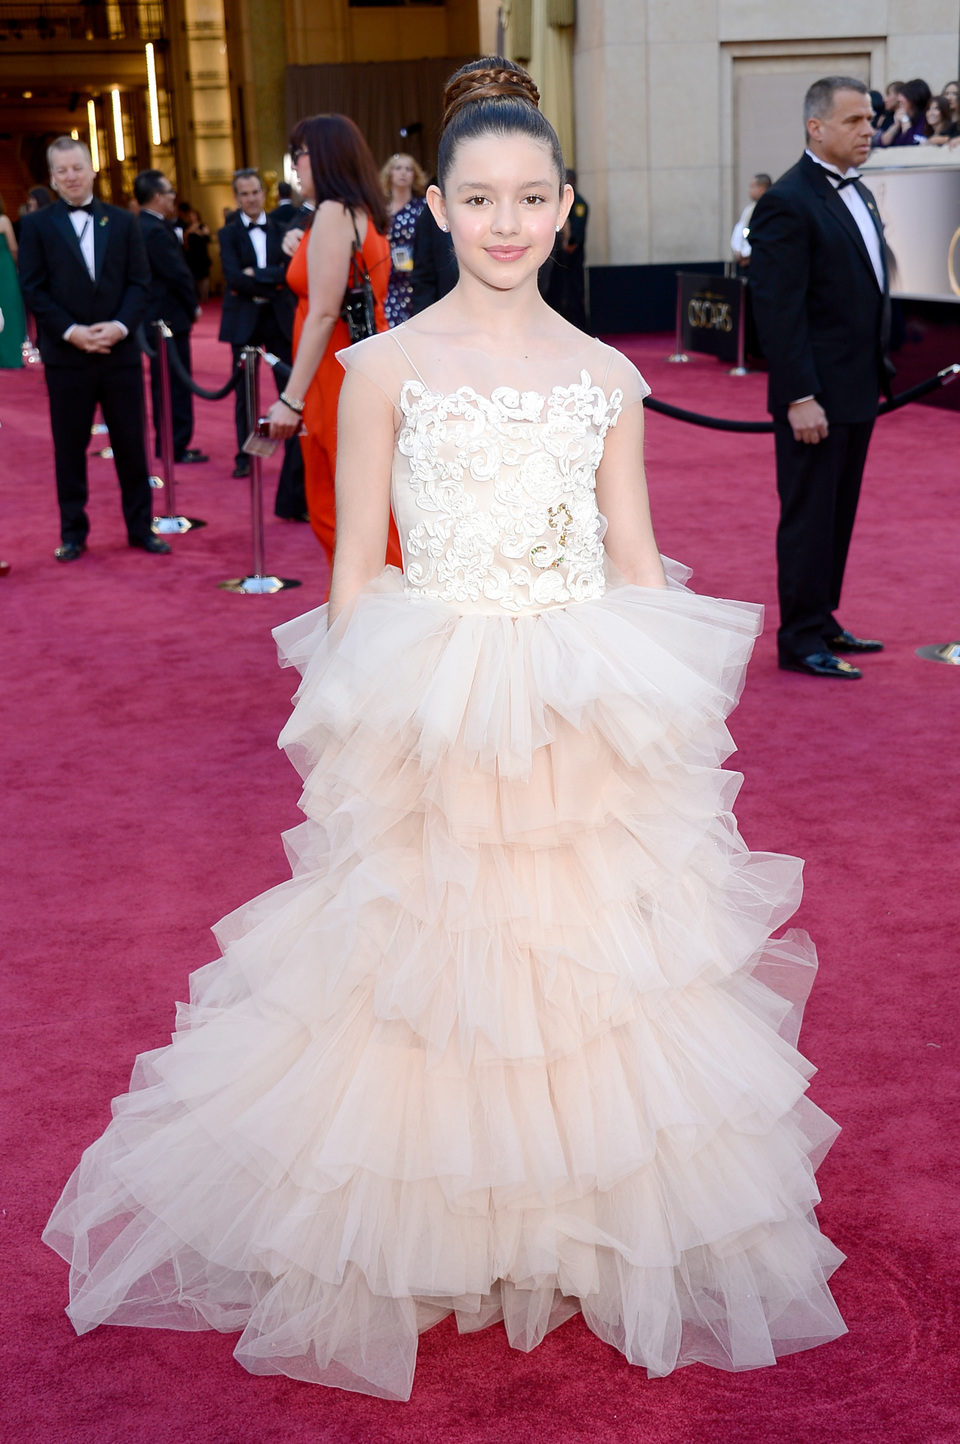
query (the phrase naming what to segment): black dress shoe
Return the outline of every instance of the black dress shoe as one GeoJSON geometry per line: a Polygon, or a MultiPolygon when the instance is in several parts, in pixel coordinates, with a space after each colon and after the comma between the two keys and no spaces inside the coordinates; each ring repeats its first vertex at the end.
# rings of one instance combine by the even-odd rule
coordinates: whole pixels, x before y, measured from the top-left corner
{"type": "Polygon", "coordinates": [[[810,675],[855,680],[861,678],[862,672],[850,663],[835,656],[830,651],[820,651],[801,657],[780,656],[779,667],[784,670],[790,670],[805,673],[810,675]]]}
{"type": "Polygon", "coordinates": [[[844,628],[837,636],[828,640],[827,644],[831,650],[839,652],[867,653],[876,652],[883,650],[884,645],[881,641],[862,639],[856,637],[844,628]]]}
{"type": "Polygon", "coordinates": [[[158,537],[152,535],[146,538],[133,537],[129,538],[129,545],[133,548],[141,549],[153,554],[168,554],[172,551],[170,545],[158,537]]]}
{"type": "Polygon", "coordinates": [[[248,457],[237,458],[232,474],[232,478],[245,478],[249,476],[250,472],[250,462],[248,457]]]}
{"type": "Polygon", "coordinates": [[[54,556],[57,561],[62,562],[69,562],[77,559],[85,552],[86,547],[84,542],[65,542],[55,549],[54,556]]]}
{"type": "Polygon", "coordinates": [[[203,453],[197,448],[189,448],[180,456],[175,458],[176,464],[183,464],[204,463],[209,461],[209,456],[203,453]]]}

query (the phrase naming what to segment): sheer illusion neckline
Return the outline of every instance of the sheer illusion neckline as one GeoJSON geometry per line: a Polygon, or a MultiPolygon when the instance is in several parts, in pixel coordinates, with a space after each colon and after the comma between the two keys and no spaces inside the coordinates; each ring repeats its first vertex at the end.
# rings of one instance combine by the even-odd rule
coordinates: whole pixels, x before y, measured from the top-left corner
{"type": "MultiPolygon", "coordinates": [[[[515,409],[520,398],[536,397],[544,404],[558,394],[578,390],[592,390],[601,392],[609,404],[614,393],[607,393],[606,384],[613,355],[608,353],[600,382],[594,385],[593,378],[595,368],[584,363],[597,357],[597,349],[608,349],[596,338],[592,338],[579,350],[564,357],[547,362],[537,359],[510,357],[510,366],[537,373],[538,384],[526,384],[518,377],[485,388],[472,383],[466,383],[445,389],[430,382],[394,330],[388,334],[415,375],[403,379],[402,390],[419,382],[427,396],[446,399],[453,397],[472,397],[493,402],[508,395],[519,399],[509,409],[515,409]],[[544,375],[548,371],[568,377],[544,385],[544,375]]],[[[489,365],[497,365],[499,359],[478,347],[458,346],[457,351],[465,355],[481,356],[489,365]]]]}
{"type": "Polygon", "coordinates": [[[472,405],[488,416],[493,412],[498,420],[504,416],[512,420],[543,421],[543,412],[551,409],[549,404],[559,398],[592,396],[609,408],[618,405],[620,387],[609,390],[593,381],[590,373],[583,367],[577,380],[556,383],[546,391],[533,388],[520,388],[507,384],[485,391],[467,383],[445,391],[432,387],[419,375],[404,379],[400,389],[400,410],[406,413],[409,407],[405,404],[410,388],[417,388],[417,401],[426,399],[442,403],[461,401],[472,405]]]}

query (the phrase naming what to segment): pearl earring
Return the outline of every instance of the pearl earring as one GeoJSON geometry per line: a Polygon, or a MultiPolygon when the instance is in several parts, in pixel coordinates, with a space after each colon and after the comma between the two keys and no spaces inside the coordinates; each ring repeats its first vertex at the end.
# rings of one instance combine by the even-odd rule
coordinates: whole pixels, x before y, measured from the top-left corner
{"type": "Polygon", "coordinates": [[[448,230],[448,226],[446,223],[442,223],[440,228],[445,234],[448,230]]]}
{"type": "Polygon", "coordinates": [[[560,224],[557,224],[555,228],[556,232],[558,233],[561,231],[562,227],[560,224]]]}

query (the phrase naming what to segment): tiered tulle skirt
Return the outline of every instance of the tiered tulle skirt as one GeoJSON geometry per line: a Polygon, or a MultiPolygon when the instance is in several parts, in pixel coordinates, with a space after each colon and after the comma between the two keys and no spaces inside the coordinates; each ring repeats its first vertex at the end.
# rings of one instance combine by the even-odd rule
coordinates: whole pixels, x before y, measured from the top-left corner
{"type": "Polygon", "coordinates": [[[816,1227],[814,1168],[837,1129],[803,1094],[812,1069],[793,1047],[816,959],[803,934],[770,939],[800,900],[800,863],[744,849],[730,810],[741,778],[718,767],[732,749],[724,720],[735,703],[760,618],[756,606],[615,585],[602,600],[523,616],[461,614],[442,604],[408,600],[390,571],[327,634],[324,608],[278,629],[281,653],[304,673],[296,707],[281,740],[303,775],[306,822],[287,836],[294,877],[227,918],[216,931],[224,956],[195,975],[171,1045],[142,1057],[104,1135],[86,1151],[44,1234],[72,1264],[70,1316],[79,1333],[105,1323],[243,1331],[235,1354],[244,1367],[400,1399],[410,1396],[419,1332],[453,1310],[463,1331],[503,1320],[512,1344],[527,1350],[571,1313],[654,1376],[695,1360],[726,1369],[751,1369],[844,1332],[826,1281],[842,1257],[816,1227]]]}

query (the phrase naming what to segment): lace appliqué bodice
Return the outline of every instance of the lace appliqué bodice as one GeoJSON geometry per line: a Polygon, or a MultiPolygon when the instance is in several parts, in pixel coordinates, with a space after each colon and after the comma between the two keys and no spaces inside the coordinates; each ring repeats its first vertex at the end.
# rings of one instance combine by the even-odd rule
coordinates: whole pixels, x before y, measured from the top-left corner
{"type": "Polygon", "coordinates": [[[550,394],[500,387],[487,397],[466,385],[446,395],[430,390],[422,380],[409,380],[402,385],[399,405],[404,419],[397,442],[399,467],[395,473],[393,503],[403,545],[406,589],[415,595],[441,600],[468,610],[520,612],[599,597],[605,592],[602,539],[605,524],[596,503],[595,475],[602,456],[606,432],[619,416],[623,393],[617,388],[608,397],[583,369],[578,382],[554,387],[550,394]]]}

